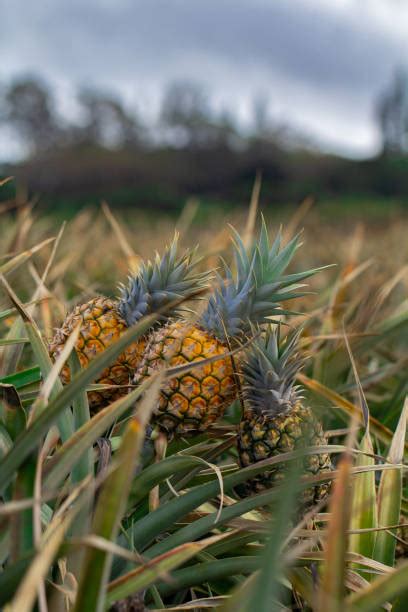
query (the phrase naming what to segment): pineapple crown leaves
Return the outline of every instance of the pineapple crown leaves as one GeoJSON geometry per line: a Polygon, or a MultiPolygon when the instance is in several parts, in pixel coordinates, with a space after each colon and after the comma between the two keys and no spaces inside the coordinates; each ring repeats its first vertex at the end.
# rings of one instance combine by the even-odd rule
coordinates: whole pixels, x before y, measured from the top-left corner
{"type": "MultiPolygon", "coordinates": [[[[196,255],[196,249],[185,251],[182,255],[178,254],[178,242],[179,236],[176,232],[173,241],[166,247],[163,256],[156,253],[154,260],[142,263],[137,275],[129,276],[127,285],[120,285],[119,312],[129,326],[134,324],[144,316],[163,308],[168,304],[178,299],[186,297],[195,290],[206,286],[209,279],[209,273],[198,273],[193,270],[200,260],[196,255]]],[[[179,305],[160,317],[160,321],[164,322],[173,316],[178,314],[183,309],[183,305],[179,305]]]]}
{"type": "Polygon", "coordinates": [[[251,324],[260,324],[270,322],[272,316],[295,313],[282,308],[281,302],[303,296],[309,292],[298,292],[306,285],[298,283],[324,268],[317,268],[293,274],[283,274],[300,245],[300,233],[282,248],[282,234],[280,230],[271,246],[264,218],[262,224],[258,240],[250,249],[246,249],[238,232],[232,228],[236,274],[232,273],[228,265],[224,263],[224,279],[218,278],[218,286],[211,297],[206,310],[199,321],[203,328],[213,333],[223,341],[226,335],[232,338],[238,338],[249,331],[251,324]]]}
{"type": "Polygon", "coordinates": [[[306,360],[304,356],[299,355],[298,348],[299,338],[303,330],[297,331],[287,336],[282,343],[280,339],[280,326],[274,329],[269,325],[264,333],[255,338],[247,352],[241,367],[242,385],[242,391],[245,409],[251,413],[273,417],[288,412],[300,398],[300,387],[295,384],[296,375],[303,367],[306,360]]]}
{"type": "Polygon", "coordinates": [[[247,276],[246,280],[239,278],[235,279],[228,265],[223,261],[224,271],[224,279],[216,272],[217,288],[210,298],[206,309],[201,317],[200,323],[204,329],[214,332],[217,337],[223,339],[227,337],[236,338],[240,337],[243,331],[244,323],[247,315],[248,301],[251,297],[254,287],[251,275],[247,276]]]}

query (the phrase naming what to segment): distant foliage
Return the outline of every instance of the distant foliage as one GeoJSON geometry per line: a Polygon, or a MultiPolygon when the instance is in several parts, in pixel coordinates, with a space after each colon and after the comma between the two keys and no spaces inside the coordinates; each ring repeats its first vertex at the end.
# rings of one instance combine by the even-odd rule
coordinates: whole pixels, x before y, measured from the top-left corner
{"type": "Polygon", "coordinates": [[[406,71],[399,70],[395,72],[393,79],[388,88],[382,95],[379,100],[377,107],[377,115],[381,129],[383,150],[386,153],[408,153],[408,75],[406,71]]]}

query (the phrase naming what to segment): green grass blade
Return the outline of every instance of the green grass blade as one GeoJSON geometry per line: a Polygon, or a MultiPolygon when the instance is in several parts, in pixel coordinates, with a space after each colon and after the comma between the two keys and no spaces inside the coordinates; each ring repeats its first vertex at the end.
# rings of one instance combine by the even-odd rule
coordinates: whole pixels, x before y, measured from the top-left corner
{"type": "Polygon", "coordinates": [[[24,410],[18,393],[16,389],[13,385],[9,384],[0,383],[0,406],[3,422],[5,427],[13,440],[26,428],[26,415],[24,410]]]}
{"type": "Polygon", "coordinates": [[[296,506],[295,499],[295,495],[298,490],[299,475],[296,462],[288,471],[279,496],[279,503],[274,508],[273,514],[274,520],[272,529],[261,559],[261,566],[259,574],[253,586],[251,601],[251,609],[255,609],[261,612],[271,612],[281,610],[281,606],[275,606],[273,602],[277,601],[279,597],[280,585],[280,580],[283,570],[281,546],[290,526],[290,522],[296,506]]]}
{"type": "Polygon", "coordinates": [[[84,453],[87,453],[98,438],[143,394],[150,385],[150,379],[148,379],[130,393],[117,400],[94,415],[92,419],[84,423],[71,437],[55,454],[46,465],[44,476],[44,482],[46,489],[51,490],[57,487],[72,470],[84,453]]]}
{"type": "MultiPolygon", "coordinates": [[[[403,490],[402,475],[402,471],[399,467],[394,470],[384,471],[381,476],[380,484],[378,494],[379,518],[378,523],[380,527],[385,527],[388,525],[395,525],[399,523],[403,490]]],[[[395,530],[378,532],[376,539],[373,558],[383,563],[392,566],[394,566],[396,541],[394,536],[395,530]]],[[[404,404],[401,416],[392,441],[388,457],[388,463],[401,464],[403,460],[408,407],[408,397],[404,404]]]]}
{"type": "Polygon", "coordinates": [[[21,253],[17,255],[10,260],[4,264],[0,266],[0,275],[5,275],[15,270],[23,264],[37,252],[55,240],[55,238],[49,238],[40,243],[32,248],[21,253]]]}
{"type": "Polygon", "coordinates": [[[5,384],[9,384],[13,385],[16,389],[20,389],[27,386],[40,382],[42,380],[41,371],[38,366],[34,366],[34,367],[0,378],[0,383],[5,384]]]}
{"type": "MultiPolygon", "coordinates": [[[[53,369],[53,363],[51,359],[47,348],[41,336],[41,333],[34,321],[17,297],[5,279],[0,276],[0,280],[3,287],[22,318],[34,355],[45,380],[49,376],[53,369]]],[[[73,431],[73,427],[72,416],[68,406],[67,409],[59,414],[58,419],[58,426],[62,440],[64,441],[72,435],[73,431]]],[[[57,376],[50,391],[50,398],[55,397],[62,388],[62,383],[57,376]]]]}
{"type": "Polygon", "coordinates": [[[220,612],[245,612],[251,609],[250,606],[251,606],[253,587],[258,577],[258,573],[254,572],[242,582],[239,588],[232,592],[220,609],[220,612]]]}
{"type": "MultiPolygon", "coordinates": [[[[310,390],[327,399],[335,405],[342,409],[344,413],[350,417],[356,418],[358,422],[362,423],[364,426],[364,417],[360,409],[345,398],[316,380],[308,377],[302,373],[299,373],[297,377],[300,382],[310,390]]],[[[384,444],[390,444],[393,436],[393,432],[382,424],[379,420],[370,415],[369,421],[371,433],[380,439],[384,444]]],[[[405,450],[408,456],[408,443],[406,443],[405,450]]]]}
{"type": "Polygon", "coordinates": [[[203,469],[203,463],[194,456],[186,455],[173,455],[147,467],[136,477],[132,485],[133,492],[131,496],[132,504],[137,505],[149,492],[154,486],[163,482],[168,478],[180,472],[184,475],[186,470],[192,471],[193,468],[203,469]]]}
{"type": "MultiPolygon", "coordinates": [[[[259,507],[265,506],[275,501],[282,495],[281,486],[277,486],[263,493],[254,495],[225,508],[220,513],[216,522],[217,512],[207,515],[180,529],[162,541],[155,544],[144,553],[146,557],[151,558],[185,542],[194,540],[204,535],[215,526],[219,526],[232,519],[238,517],[259,507]]],[[[217,481],[197,488],[170,502],[137,522],[134,526],[132,533],[136,547],[142,549],[152,536],[151,533],[164,530],[169,527],[186,513],[215,496],[220,491],[217,481]]],[[[249,467],[224,478],[224,492],[229,492],[233,487],[259,472],[265,471],[265,466],[259,468],[259,464],[249,467]]],[[[299,488],[307,488],[307,479],[300,481],[299,488]]],[[[331,476],[326,473],[323,478],[330,479],[331,476]]]]}
{"type": "MultiPolygon", "coordinates": [[[[31,506],[21,512],[17,512],[12,515],[10,519],[10,543],[11,561],[15,562],[33,549],[34,545],[33,530],[33,510],[31,506]]],[[[29,457],[21,467],[14,483],[12,500],[17,501],[21,499],[32,498],[34,494],[34,486],[36,467],[36,462],[34,457],[29,457]]]]}
{"type": "Polygon", "coordinates": [[[1,422],[0,425],[0,460],[9,452],[13,445],[13,442],[7,430],[1,422]]]}
{"type": "Polygon", "coordinates": [[[4,606],[14,595],[23,577],[35,556],[35,551],[32,551],[23,558],[19,559],[16,563],[8,564],[0,574],[0,606],[4,606]]]}
{"type": "Polygon", "coordinates": [[[3,339],[0,339],[0,347],[3,346],[10,346],[18,344],[25,344],[29,343],[29,339],[27,338],[7,338],[3,339]]]}
{"type": "MultiPolygon", "coordinates": [[[[44,379],[46,380],[52,370],[53,364],[49,355],[47,348],[42,340],[41,335],[37,327],[30,322],[25,322],[25,325],[32,349],[39,365],[44,379]]],[[[62,411],[57,420],[58,427],[62,441],[69,439],[73,432],[73,422],[71,413],[68,406],[65,411],[62,411]]],[[[55,398],[62,389],[62,383],[58,377],[54,382],[50,397],[55,398]]]]}
{"type": "MultiPolygon", "coordinates": [[[[77,431],[84,425],[90,421],[90,415],[88,399],[86,390],[81,390],[74,398],[72,403],[74,424],[74,430],[77,431]]],[[[77,463],[73,466],[72,473],[72,482],[78,482],[90,474],[93,474],[93,470],[94,466],[93,461],[92,445],[90,444],[85,452],[77,455],[79,457],[77,463]]],[[[76,351],[74,349],[69,356],[69,366],[71,374],[74,377],[80,373],[81,367],[76,351]]],[[[70,440],[73,440],[71,435],[70,440]]]]}
{"type": "MultiPolygon", "coordinates": [[[[73,484],[78,483],[85,478],[94,476],[93,443],[93,439],[82,452],[77,449],[73,458],[76,456],[76,463],[72,462],[67,473],[72,469],[71,478],[73,484]]],[[[74,426],[75,433],[90,421],[88,398],[86,390],[81,390],[74,398],[72,403],[74,426]]],[[[93,500],[90,498],[84,504],[74,519],[69,531],[69,535],[79,537],[88,533],[91,521],[93,500]]],[[[67,569],[75,576],[79,576],[84,556],[84,551],[80,549],[71,552],[67,558],[67,569]]],[[[74,377],[80,373],[81,367],[76,351],[72,350],[69,357],[69,365],[71,376],[74,377]]],[[[75,434],[65,443],[68,444],[72,442],[75,434]]]]}
{"type": "Polygon", "coordinates": [[[210,561],[197,564],[172,572],[171,577],[171,582],[161,583],[158,588],[161,595],[166,596],[177,591],[213,581],[218,581],[227,577],[251,574],[259,568],[261,562],[259,556],[253,557],[240,557],[220,559],[215,561],[210,561]]]}
{"type": "MultiPolygon", "coordinates": [[[[23,352],[24,346],[23,344],[0,347],[0,360],[1,368],[0,373],[5,377],[14,373],[17,369],[23,352]]],[[[25,328],[21,318],[17,318],[12,325],[5,338],[19,338],[25,336],[25,328]]]]}
{"type": "Polygon", "coordinates": [[[105,605],[105,609],[109,609],[112,604],[119,599],[123,599],[130,595],[148,587],[153,584],[167,572],[171,571],[178,567],[196,555],[205,548],[214,542],[225,536],[221,535],[197,542],[185,544],[144,564],[110,583],[105,605]]]}
{"type": "Polygon", "coordinates": [[[345,612],[373,612],[381,609],[381,606],[387,602],[392,602],[395,598],[408,593],[408,562],[404,562],[402,565],[392,572],[372,582],[368,588],[359,591],[348,597],[346,601],[345,612]]]}
{"type": "Polygon", "coordinates": [[[317,601],[317,612],[342,612],[345,594],[345,577],[347,542],[347,531],[349,527],[351,500],[350,482],[351,470],[351,456],[347,451],[342,457],[339,463],[338,472],[329,506],[330,518],[325,547],[325,561],[317,601]]]}
{"type": "MultiPolygon", "coordinates": [[[[137,410],[135,416],[130,420],[124,435],[122,443],[115,461],[116,466],[106,480],[100,493],[95,513],[92,529],[92,533],[110,541],[115,541],[119,526],[126,504],[133,475],[138,463],[145,436],[145,430],[157,401],[163,375],[150,378],[151,386],[149,395],[145,396],[137,410]]],[[[78,591],[74,609],[78,612],[85,610],[102,611],[104,607],[107,584],[113,555],[103,550],[92,549],[87,551],[84,561],[83,570],[79,579],[78,591]]]]}
{"type": "Polygon", "coordinates": [[[18,588],[11,603],[4,608],[4,612],[13,612],[18,610],[20,612],[30,612],[33,608],[37,595],[39,583],[46,577],[53,560],[57,554],[66,532],[76,512],[72,511],[65,514],[62,519],[54,519],[53,525],[48,528],[48,537],[43,536],[42,546],[30,564],[22,580],[19,584],[18,588]]]}
{"type": "MultiPolygon", "coordinates": [[[[350,523],[350,530],[371,529],[377,527],[377,506],[375,480],[375,472],[372,471],[354,475],[352,482],[352,503],[350,523]]],[[[349,538],[349,550],[367,557],[372,557],[374,547],[376,532],[368,532],[359,534],[351,534],[349,538]]],[[[365,454],[358,454],[355,463],[356,467],[363,466],[375,466],[375,460],[373,456],[374,452],[369,431],[367,430],[358,448],[365,454]]]]}
{"type": "Polygon", "coordinates": [[[130,344],[145,334],[155,321],[157,316],[152,315],[142,319],[139,323],[128,330],[112,345],[90,362],[89,366],[85,369],[64,388],[49,404],[44,412],[36,419],[30,425],[17,439],[12,449],[0,463],[0,472],[1,476],[0,489],[4,489],[11,481],[15,472],[29,454],[38,444],[42,437],[56,421],[60,415],[72,402],[77,393],[85,388],[109,364],[130,344]]]}
{"type": "Polygon", "coordinates": [[[12,309],[7,309],[3,311],[0,312],[0,321],[6,319],[15,314],[15,312],[16,312],[14,308],[10,308],[12,309]]]}

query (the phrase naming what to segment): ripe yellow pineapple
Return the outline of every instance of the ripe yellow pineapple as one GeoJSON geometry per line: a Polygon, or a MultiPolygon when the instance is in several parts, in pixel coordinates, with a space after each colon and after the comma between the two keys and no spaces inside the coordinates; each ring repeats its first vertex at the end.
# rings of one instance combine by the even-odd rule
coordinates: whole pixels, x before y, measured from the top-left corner
{"type": "MultiPolygon", "coordinates": [[[[67,317],[62,326],[56,333],[50,345],[50,354],[55,359],[64,347],[66,339],[77,325],[81,324],[80,334],[75,348],[82,366],[86,367],[90,360],[103,351],[123,334],[127,328],[134,324],[144,316],[164,307],[176,299],[187,295],[205,284],[207,274],[194,272],[194,268],[198,261],[193,250],[178,256],[178,238],[177,233],[162,257],[157,254],[155,259],[142,264],[137,275],[129,277],[127,286],[121,286],[120,295],[118,301],[101,295],[76,307],[67,317]]],[[[139,363],[145,349],[146,339],[144,338],[127,347],[117,360],[102,372],[96,383],[107,385],[128,385],[139,363]]],[[[106,390],[89,392],[90,412],[94,412],[128,392],[126,387],[106,390]]],[[[161,316],[160,324],[165,323],[170,316],[174,316],[180,312],[181,307],[172,310],[161,316]]],[[[70,381],[69,367],[65,366],[60,374],[64,385],[70,381]]]]}
{"type": "MultiPolygon", "coordinates": [[[[320,422],[314,415],[310,407],[304,405],[299,386],[295,386],[295,378],[304,361],[297,353],[298,333],[288,337],[284,343],[279,344],[279,332],[269,328],[264,335],[256,338],[241,363],[242,384],[244,411],[239,427],[237,440],[240,463],[244,467],[286,452],[317,446],[327,445],[327,440],[320,422]]],[[[280,464],[252,478],[247,484],[247,492],[259,492],[276,484],[284,477],[284,464],[280,464]]],[[[332,469],[330,457],[327,453],[304,456],[302,461],[304,474],[315,475],[332,469]]],[[[303,492],[302,501],[304,508],[312,505],[325,497],[329,489],[328,482],[308,488],[303,492]]]]}
{"type": "Polygon", "coordinates": [[[234,248],[236,267],[235,276],[225,264],[225,278],[218,277],[218,285],[210,299],[206,309],[195,325],[180,321],[172,321],[151,335],[142,360],[135,374],[134,382],[139,383],[156,370],[165,367],[186,364],[220,355],[224,356],[209,364],[194,367],[188,373],[168,379],[162,389],[159,404],[153,417],[153,423],[156,432],[161,431],[168,435],[205,431],[214,421],[222,416],[225,409],[236,397],[236,384],[231,356],[225,356],[230,346],[237,347],[250,328],[251,323],[265,323],[270,316],[284,313],[280,302],[297,297],[298,281],[312,275],[316,269],[285,276],[284,272],[299,244],[297,236],[282,249],[280,233],[270,247],[266,226],[263,221],[258,243],[247,252],[239,235],[234,233],[234,248]]]}

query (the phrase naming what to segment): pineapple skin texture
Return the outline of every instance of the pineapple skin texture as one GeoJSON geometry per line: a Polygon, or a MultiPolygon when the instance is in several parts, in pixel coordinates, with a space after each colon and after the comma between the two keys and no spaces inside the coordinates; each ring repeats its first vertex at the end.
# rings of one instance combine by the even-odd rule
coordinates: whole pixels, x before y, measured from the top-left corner
{"type": "MultiPolygon", "coordinates": [[[[247,412],[239,425],[237,441],[240,463],[243,468],[260,461],[279,455],[279,454],[313,446],[327,445],[327,440],[321,424],[313,414],[311,409],[297,402],[291,412],[273,417],[247,412]]],[[[281,482],[285,475],[285,467],[277,466],[264,473],[259,474],[248,481],[246,487],[248,493],[261,492],[281,482]]],[[[304,456],[303,463],[303,475],[315,475],[332,470],[330,455],[326,454],[304,456]]],[[[330,488],[330,481],[309,488],[303,491],[301,501],[302,509],[307,509],[322,500],[328,495],[330,488]]]]}
{"type": "MultiPolygon", "coordinates": [[[[86,303],[76,306],[72,312],[68,315],[60,329],[58,329],[49,347],[51,357],[55,360],[63,349],[67,338],[78,324],[81,324],[79,337],[75,347],[82,368],[86,368],[90,361],[118,339],[128,328],[124,320],[117,311],[117,301],[99,295],[86,303]]],[[[143,339],[128,346],[113,364],[103,370],[95,383],[110,385],[128,385],[141,359],[147,341],[143,339]]],[[[91,414],[94,414],[104,407],[127,393],[127,388],[98,391],[89,391],[88,396],[91,414]]],[[[60,376],[64,385],[70,382],[70,371],[68,366],[64,365],[60,376]]]]}
{"type": "MultiPolygon", "coordinates": [[[[168,435],[183,435],[195,432],[202,432],[223,415],[225,409],[235,399],[237,391],[232,361],[230,355],[203,366],[195,367],[190,371],[165,381],[161,390],[158,405],[153,415],[152,425],[168,435]]],[[[181,322],[172,322],[152,334],[144,356],[134,378],[136,384],[140,383],[156,371],[166,367],[178,366],[228,353],[228,348],[212,335],[196,326],[192,326],[181,322]]]]}

